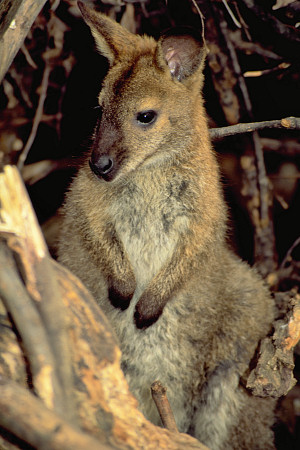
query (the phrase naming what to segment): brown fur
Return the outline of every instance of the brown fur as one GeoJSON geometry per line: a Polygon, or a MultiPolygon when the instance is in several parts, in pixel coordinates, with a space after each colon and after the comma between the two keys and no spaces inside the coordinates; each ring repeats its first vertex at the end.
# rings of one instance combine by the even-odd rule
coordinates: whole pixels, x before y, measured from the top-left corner
{"type": "Polygon", "coordinates": [[[166,385],[172,408],[180,431],[189,432],[213,449],[273,449],[272,421],[273,417],[272,401],[251,397],[238,383],[247,368],[260,339],[268,333],[273,319],[273,305],[268,293],[258,275],[231,253],[225,242],[226,224],[226,209],[221,190],[217,163],[210,144],[201,91],[204,50],[197,36],[182,30],[164,35],[158,43],[150,38],[132,35],[110,19],[81,5],[83,16],[91,28],[100,52],[108,58],[110,67],[98,99],[104,113],[95,131],[91,155],[82,166],[68,194],[64,210],[64,222],[59,249],[60,260],[84,281],[108,316],[119,338],[122,351],[122,366],[130,386],[140,403],[140,408],[149,419],[158,424],[159,418],[150,396],[150,385],[156,378],[166,385]],[[156,115],[149,124],[142,122],[152,117],[154,111],[156,115]]]}

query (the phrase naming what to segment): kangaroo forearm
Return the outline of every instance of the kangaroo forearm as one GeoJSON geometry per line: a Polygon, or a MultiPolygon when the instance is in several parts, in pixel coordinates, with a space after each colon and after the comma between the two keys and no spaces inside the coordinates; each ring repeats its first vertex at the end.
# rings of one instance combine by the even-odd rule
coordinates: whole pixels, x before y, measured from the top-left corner
{"type": "Polygon", "coordinates": [[[196,262],[195,259],[195,251],[192,258],[188,259],[186,255],[191,253],[188,245],[183,245],[175,251],[172,258],[152,280],[140,298],[136,306],[135,321],[138,328],[144,328],[149,326],[157,320],[163,311],[165,306],[172,295],[188,279],[191,271],[196,262]]]}
{"type": "Polygon", "coordinates": [[[135,290],[136,284],[134,274],[126,254],[113,228],[110,224],[106,224],[106,227],[99,231],[97,238],[94,234],[90,239],[85,241],[89,248],[88,249],[89,253],[100,267],[102,272],[107,279],[109,292],[109,298],[114,306],[123,309],[127,308],[135,290]]]}
{"type": "Polygon", "coordinates": [[[108,280],[109,298],[113,305],[123,310],[127,308],[134,293],[136,285],[134,274],[130,264],[124,252],[120,250],[118,246],[114,245],[113,247],[109,247],[110,251],[107,251],[107,246],[104,251],[103,270],[108,280]]]}

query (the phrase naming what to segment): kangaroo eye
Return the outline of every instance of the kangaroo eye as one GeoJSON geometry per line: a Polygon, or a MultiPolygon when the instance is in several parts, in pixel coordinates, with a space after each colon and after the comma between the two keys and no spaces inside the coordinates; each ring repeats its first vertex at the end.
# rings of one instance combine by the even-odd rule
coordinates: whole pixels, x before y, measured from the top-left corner
{"type": "Polygon", "coordinates": [[[154,123],[157,117],[157,113],[155,111],[151,110],[148,111],[138,112],[136,118],[138,123],[142,125],[149,125],[154,123]]]}

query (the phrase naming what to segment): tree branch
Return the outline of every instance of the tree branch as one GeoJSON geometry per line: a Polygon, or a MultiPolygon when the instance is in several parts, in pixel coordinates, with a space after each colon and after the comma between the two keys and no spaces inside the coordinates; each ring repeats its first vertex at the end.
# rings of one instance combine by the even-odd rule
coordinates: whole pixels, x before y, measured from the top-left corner
{"type": "Polygon", "coordinates": [[[164,427],[173,432],[178,432],[178,431],[174,416],[169,403],[166,393],[166,388],[162,385],[160,381],[155,381],[151,386],[152,397],[155,403],[162,421],[164,427]]]}
{"type": "Polygon", "coordinates": [[[43,402],[17,383],[0,376],[0,385],[1,389],[0,404],[0,425],[10,431],[15,436],[34,447],[39,449],[46,448],[54,450],[111,450],[118,447],[110,445],[106,445],[76,428],[54,412],[46,407],[43,402]]]}
{"type": "MultiPolygon", "coordinates": [[[[247,201],[247,205],[254,228],[254,257],[256,265],[261,274],[265,277],[276,268],[277,263],[275,247],[275,239],[273,227],[273,220],[270,207],[272,203],[272,197],[270,194],[269,184],[266,172],[262,148],[258,133],[252,130],[251,143],[254,150],[247,157],[249,164],[245,165],[243,174],[245,187],[242,192],[248,197],[247,201]]],[[[251,120],[253,116],[251,99],[242,72],[235,47],[230,35],[227,23],[222,10],[212,3],[215,14],[218,19],[220,30],[226,43],[227,51],[230,58],[234,73],[237,80],[242,99],[242,103],[247,114],[251,120]]]]}
{"type": "Polygon", "coordinates": [[[44,327],[39,315],[29,295],[20,280],[16,275],[17,269],[12,257],[6,246],[2,242],[0,246],[0,294],[6,308],[12,317],[20,335],[23,343],[26,354],[30,363],[30,369],[34,385],[36,392],[49,408],[54,408],[63,413],[64,408],[63,401],[63,393],[56,374],[54,357],[48,342],[44,327]],[[27,324],[31,324],[30,328],[27,324]]]}
{"type": "Polygon", "coordinates": [[[48,406],[56,408],[69,417],[73,415],[75,410],[72,401],[71,391],[72,387],[71,358],[67,335],[66,314],[57,294],[58,286],[52,268],[50,257],[36,218],[33,213],[28,195],[16,168],[7,165],[0,177],[0,233],[7,241],[8,247],[19,256],[18,262],[22,275],[22,282],[16,278],[16,269],[12,259],[7,252],[1,254],[4,270],[0,273],[3,278],[2,291],[3,298],[14,319],[23,341],[29,360],[33,378],[33,384],[48,406]],[[18,289],[18,296],[13,295],[15,284],[18,289]],[[32,322],[32,331],[27,325],[32,322]],[[27,318],[25,322],[23,315],[27,318]]]}
{"type": "Polygon", "coordinates": [[[23,167],[36,136],[38,128],[43,116],[44,104],[46,99],[50,73],[51,71],[51,67],[50,63],[46,60],[46,62],[44,70],[40,88],[40,94],[37,108],[35,114],[31,131],[25,146],[20,155],[17,166],[21,171],[23,167]]]}
{"type": "Polygon", "coordinates": [[[300,118],[292,117],[282,119],[269,121],[258,122],[242,123],[235,125],[225,127],[215,128],[211,128],[209,131],[211,139],[215,140],[218,139],[233,135],[247,133],[264,129],[268,129],[275,128],[280,129],[284,128],[289,130],[300,129],[300,118]]]}
{"type": "Polygon", "coordinates": [[[46,0],[37,0],[33,2],[30,0],[22,0],[20,6],[11,19],[14,20],[6,30],[1,38],[0,53],[0,82],[1,82],[21,46],[35,19],[46,2],[46,0]]]}

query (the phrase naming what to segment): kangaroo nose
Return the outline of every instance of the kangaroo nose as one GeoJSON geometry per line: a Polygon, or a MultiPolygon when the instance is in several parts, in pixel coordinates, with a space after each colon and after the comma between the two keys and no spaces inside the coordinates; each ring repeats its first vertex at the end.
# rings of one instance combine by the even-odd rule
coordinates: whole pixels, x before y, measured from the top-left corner
{"type": "Polygon", "coordinates": [[[90,159],[89,164],[92,171],[99,177],[101,177],[105,179],[107,175],[111,172],[114,166],[114,162],[113,158],[107,155],[103,155],[98,158],[97,158],[96,162],[93,162],[93,158],[90,159]]]}

